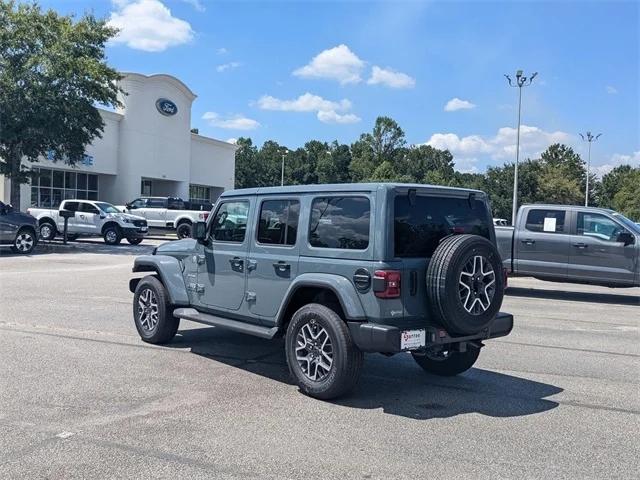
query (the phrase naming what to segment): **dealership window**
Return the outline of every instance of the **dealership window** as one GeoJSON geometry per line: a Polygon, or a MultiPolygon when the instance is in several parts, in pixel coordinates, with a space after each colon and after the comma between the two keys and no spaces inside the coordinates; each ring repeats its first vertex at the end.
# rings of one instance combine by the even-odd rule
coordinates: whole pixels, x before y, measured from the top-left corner
{"type": "Polygon", "coordinates": [[[190,184],[189,189],[189,198],[190,202],[202,203],[207,202],[211,202],[212,196],[212,188],[208,186],[190,184]]]}
{"type": "Polygon", "coordinates": [[[79,199],[98,200],[98,176],[94,174],[82,173],[43,168],[32,168],[34,175],[31,184],[31,207],[57,208],[64,199],[79,199]]]}

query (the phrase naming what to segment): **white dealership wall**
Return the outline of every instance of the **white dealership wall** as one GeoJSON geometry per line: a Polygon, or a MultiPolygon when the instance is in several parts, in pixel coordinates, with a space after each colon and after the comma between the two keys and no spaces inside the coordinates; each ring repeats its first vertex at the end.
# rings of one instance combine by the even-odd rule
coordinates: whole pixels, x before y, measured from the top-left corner
{"type": "MultiPolygon", "coordinates": [[[[120,85],[128,93],[120,98],[123,106],[115,112],[99,109],[105,123],[104,134],[87,147],[87,162],[73,168],[63,163],[44,159],[30,165],[34,167],[98,174],[98,199],[121,205],[141,196],[141,183],[143,179],[151,181],[152,195],[189,198],[189,184],[211,187],[212,201],[225,190],[233,188],[234,180],[236,145],[191,133],[191,107],[196,95],[182,82],[173,76],[161,74],[147,76],[135,73],[125,73],[120,85]],[[162,114],[156,104],[159,99],[167,99],[177,107],[177,112],[172,115],[162,114]]],[[[31,184],[21,186],[21,211],[31,206],[31,184]]],[[[9,203],[10,189],[9,181],[0,178],[0,197],[9,203]]]]}

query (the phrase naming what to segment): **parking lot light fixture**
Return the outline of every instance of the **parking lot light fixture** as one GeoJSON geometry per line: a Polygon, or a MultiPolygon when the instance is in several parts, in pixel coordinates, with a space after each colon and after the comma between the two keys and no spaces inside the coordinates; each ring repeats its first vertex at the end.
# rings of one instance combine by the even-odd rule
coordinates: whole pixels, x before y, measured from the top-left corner
{"type": "Polygon", "coordinates": [[[283,154],[282,155],[281,174],[281,186],[285,185],[284,184],[284,174],[285,158],[288,153],[289,153],[288,149],[285,149],[283,154]]]}
{"type": "Polygon", "coordinates": [[[530,77],[525,76],[522,70],[517,70],[515,82],[513,81],[509,75],[504,75],[508,82],[509,86],[518,88],[519,93],[518,100],[518,115],[517,128],[516,159],[514,171],[513,199],[512,204],[512,225],[515,225],[515,221],[517,212],[518,190],[518,177],[519,155],[520,136],[521,116],[522,92],[522,88],[530,85],[534,79],[538,74],[537,72],[533,73],[530,77]]]}
{"type": "Polygon", "coordinates": [[[596,141],[603,134],[601,133],[594,136],[590,131],[587,131],[585,135],[579,133],[580,137],[585,141],[588,142],[588,157],[586,175],[585,203],[585,206],[588,206],[589,190],[590,161],[591,151],[591,144],[596,141]]]}

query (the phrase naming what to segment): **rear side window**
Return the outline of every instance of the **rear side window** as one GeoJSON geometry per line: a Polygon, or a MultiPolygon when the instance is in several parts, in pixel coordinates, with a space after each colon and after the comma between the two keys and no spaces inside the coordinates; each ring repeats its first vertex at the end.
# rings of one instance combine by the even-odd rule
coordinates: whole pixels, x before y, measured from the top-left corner
{"type": "Polygon", "coordinates": [[[431,258],[441,239],[448,235],[465,233],[479,235],[489,239],[492,222],[485,203],[481,200],[471,200],[467,198],[416,196],[413,206],[406,195],[400,195],[395,198],[394,213],[394,248],[396,257],[424,257],[431,258]]]}
{"type": "Polygon", "coordinates": [[[548,209],[533,209],[528,212],[525,229],[533,232],[554,233],[564,233],[565,215],[565,211],[548,209]]]}
{"type": "Polygon", "coordinates": [[[78,202],[70,201],[66,201],[62,207],[66,210],[71,211],[77,211],[78,209],[78,202]]]}
{"type": "Polygon", "coordinates": [[[262,202],[258,230],[258,242],[262,244],[281,245],[295,245],[297,236],[300,205],[297,200],[271,200],[262,202]]]}
{"type": "Polygon", "coordinates": [[[218,241],[242,243],[245,237],[249,205],[248,201],[234,201],[222,203],[218,208],[212,223],[212,235],[214,240],[218,241]]]}
{"type": "Polygon", "coordinates": [[[370,200],[365,197],[352,197],[334,196],[314,198],[312,205],[309,238],[309,242],[312,247],[343,249],[364,250],[368,247],[369,241],[370,215],[370,200]]]}

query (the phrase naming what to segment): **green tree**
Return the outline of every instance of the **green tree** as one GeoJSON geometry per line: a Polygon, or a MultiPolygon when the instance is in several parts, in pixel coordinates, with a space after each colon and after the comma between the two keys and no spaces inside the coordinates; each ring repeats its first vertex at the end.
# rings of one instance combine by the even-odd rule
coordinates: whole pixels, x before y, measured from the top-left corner
{"type": "Polygon", "coordinates": [[[396,164],[400,159],[399,157],[404,153],[405,137],[404,132],[394,120],[388,117],[377,117],[372,133],[362,134],[359,140],[352,145],[352,162],[350,168],[353,181],[358,182],[366,181],[372,178],[373,172],[385,161],[389,161],[394,168],[399,168],[396,164]]]}
{"type": "Polygon", "coordinates": [[[327,154],[318,159],[317,168],[317,173],[318,183],[324,184],[329,183],[346,183],[350,181],[350,173],[349,169],[351,162],[351,151],[348,145],[340,144],[335,140],[331,145],[327,154]]]}
{"type": "Polygon", "coordinates": [[[264,172],[258,158],[258,150],[253,144],[250,138],[240,137],[237,141],[238,148],[235,155],[235,188],[247,188],[254,187],[261,183],[259,179],[264,177],[264,172]]]}
{"type": "Polygon", "coordinates": [[[120,90],[115,82],[121,78],[117,71],[106,65],[104,45],[117,31],[89,14],[76,21],[70,16],[62,16],[52,10],[44,11],[38,5],[1,1],[0,9],[0,172],[11,179],[11,204],[20,205],[20,184],[29,181],[31,170],[22,164],[24,159],[34,162],[48,154],[56,161],[74,164],[83,158],[86,146],[103,131],[104,123],[94,104],[100,104],[113,107],[120,106],[117,97],[120,90]]]}
{"type": "Polygon", "coordinates": [[[447,150],[440,150],[427,145],[421,145],[413,148],[404,149],[398,162],[398,167],[401,172],[413,182],[418,183],[425,183],[446,185],[450,185],[453,180],[455,171],[454,168],[453,155],[447,150]]]}
{"type": "Polygon", "coordinates": [[[635,168],[630,170],[628,174],[623,179],[619,189],[614,195],[612,203],[613,208],[628,217],[640,223],[640,168],[635,168]]]}
{"type": "Polygon", "coordinates": [[[616,194],[620,189],[625,180],[634,170],[631,165],[621,165],[616,167],[606,174],[603,177],[599,185],[597,196],[597,202],[600,207],[611,208],[613,207],[613,200],[616,194]]]}

